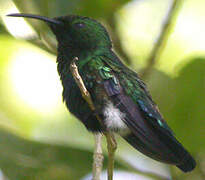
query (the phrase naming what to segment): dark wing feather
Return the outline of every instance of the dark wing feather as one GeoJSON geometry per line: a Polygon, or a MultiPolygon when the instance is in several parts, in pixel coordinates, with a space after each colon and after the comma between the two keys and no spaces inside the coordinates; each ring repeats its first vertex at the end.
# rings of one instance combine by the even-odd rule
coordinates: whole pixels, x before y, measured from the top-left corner
{"type": "Polygon", "coordinates": [[[118,62],[117,60],[111,61],[109,58],[103,57],[103,61],[110,67],[112,68],[115,78],[118,79],[120,90],[119,92],[113,94],[111,89],[115,89],[116,85],[114,86],[109,82],[109,91],[106,84],[105,88],[109,96],[112,96],[112,100],[116,107],[126,114],[125,122],[131,131],[129,135],[123,137],[130,143],[130,144],[143,153],[152,158],[160,161],[176,165],[184,171],[188,171],[192,170],[195,166],[195,161],[191,156],[176,139],[172,131],[167,124],[163,119],[157,107],[153,101],[148,91],[145,84],[140,80],[137,74],[118,62]]]}

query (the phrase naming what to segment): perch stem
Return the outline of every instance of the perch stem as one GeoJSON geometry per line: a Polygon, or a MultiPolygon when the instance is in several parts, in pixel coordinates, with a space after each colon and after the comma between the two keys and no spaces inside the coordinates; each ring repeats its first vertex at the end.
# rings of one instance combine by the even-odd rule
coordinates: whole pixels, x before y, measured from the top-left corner
{"type": "Polygon", "coordinates": [[[103,160],[104,158],[102,152],[102,148],[101,144],[102,140],[102,134],[100,133],[96,133],[98,134],[94,134],[95,140],[95,148],[93,158],[93,176],[92,180],[100,180],[100,177],[103,165],[103,160]]]}
{"type": "MultiPolygon", "coordinates": [[[[88,104],[92,111],[95,111],[95,107],[91,98],[90,94],[86,88],[82,79],[78,71],[78,68],[75,62],[79,59],[76,56],[71,63],[70,65],[70,69],[73,77],[74,77],[75,81],[77,84],[81,92],[82,96],[88,104]]],[[[107,142],[108,156],[108,180],[113,180],[114,158],[115,152],[117,148],[117,144],[115,140],[114,135],[112,132],[108,131],[106,132],[104,132],[107,142]]],[[[102,164],[103,158],[101,158],[101,163],[98,163],[98,165],[94,164],[98,161],[96,158],[100,157],[95,155],[94,153],[93,171],[93,175],[96,175],[95,173],[97,172],[98,176],[100,173],[102,168],[102,164]],[[96,168],[98,169],[95,169],[96,168]]],[[[99,148],[98,150],[101,149],[100,151],[102,151],[101,146],[101,138],[97,137],[96,138],[96,149],[99,148]]],[[[102,121],[99,115],[97,114],[96,113],[96,117],[100,123],[104,126],[102,121]]],[[[93,180],[97,180],[99,179],[94,179],[95,177],[93,176],[93,180]]],[[[101,153],[100,153],[101,155],[103,154],[101,153]]]]}
{"type": "Polygon", "coordinates": [[[117,148],[117,144],[113,133],[109,132],[105,133],[105,134],[107,142],[108,156],[108,180],[113,180],[113,174],[114,166],[114,162],[115,152],[117,148]]]}

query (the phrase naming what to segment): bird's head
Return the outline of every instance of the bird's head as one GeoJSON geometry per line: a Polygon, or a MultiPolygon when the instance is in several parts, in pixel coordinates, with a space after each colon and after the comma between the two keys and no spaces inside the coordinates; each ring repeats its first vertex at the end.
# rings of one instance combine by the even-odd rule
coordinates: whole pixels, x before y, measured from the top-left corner
{"type": "Polygon", "coordinates": [[[97,21],[87,17],[84,17],[75,15],[71,15],[53,18],[49,18],[42,16],[27,14],[10,14],[7,16],[21,17],[32,18],[41,20],[47,23],[48,24],[55,35],[57,39],[59,46],[61,45],[65,47],[70,47],[77,50],[84,50],[94,49],[100,47],[107,47],[111,48],[111,41],[109,37],[109,35],[105,28],[98,22],[97,21]]]}

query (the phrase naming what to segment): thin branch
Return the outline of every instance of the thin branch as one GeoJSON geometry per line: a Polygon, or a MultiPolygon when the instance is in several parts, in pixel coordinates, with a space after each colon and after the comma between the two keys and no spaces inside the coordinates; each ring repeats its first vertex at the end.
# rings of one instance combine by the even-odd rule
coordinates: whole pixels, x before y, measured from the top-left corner
{"type": "Polygon", "coordinates": [[[102,152],[102,148],[101,144],[102,138],[102,134],[100,133],[96,134],[94,134],[95,140],[95,148],[93,158],[93,176],[92,180],[100,180],[100,177],[103,165],[103,160],[104,158],[102,152]]]}
{"type": "MultiPolygon", "coordinates": [[[[77,84],[81,92],[82,97],[83,97],[88,104],[92,111],[96,110],[95,109],[94,105],[91,98],[90,94],[87,90],[81,77],[78,71],[78,68],[76,64],[75,65],[75,61],[79,60],[78,59],[76,56],[71,63],[70,65],[70,69],[73,77],[74,77],[75,81],[77,84]]],[[[96,116],[101,123],[101,120],[99,116],[97,114],[96,116]]]]}
{"type": "Polygon", "coordinates": [[[142,78],[144,79],[147,78],[150,73],[152,68],[156,62],[160,57],[163,51],[166,46],[170,32],[171,28],[176,17],[178,11],[181,6],[181,3],[184,1],[182,0],[171,0],[169,8],[167,14],[164,19],[162,25],[161,30],[155,42],[156,42],[151,51],[150,55],[147,60],[148,64],[144,70],[140,73],[142,78]]]}
{"type": "MultiPolygon", "coordinates": [[[[90,94],[86,88],[82,79],[78,71],[78,68],[75,62],[79,59],[76,56],[71,63],[70,65],[70,69],[73,77],[74,77],[75,81],[77,84],[81,92],[82,96],[88,104],[91,109],[91,110],[95,111],[95,107],[91,98],[90,94]]],[[[114,155],[115,151],[117,148],[117,144],[115,140],[114,135],[112,132],[108,131],[106,132],[104,132],[104,134],[106,138],[107,142],[108,154],[108,180],[112,180],[113,178],[114,160],[114,155]]],[[[102,120],[98,114],[96,114],[96,117],[100,123],[104,126],[102,120]]],[[[95,171],[99,171],[99,168],[98,170],[95,171]]]]}
{"type": "Polygon", "coordinates": [[[108,156],[108,180],[113,180],[113,174],[114,166],[114,162],[115,152],[117,148],[117,143],[115,139],[114,134],[110,132],[105,132],[107,133],[104,133],[106,137],[107,142],[108,156]]]}

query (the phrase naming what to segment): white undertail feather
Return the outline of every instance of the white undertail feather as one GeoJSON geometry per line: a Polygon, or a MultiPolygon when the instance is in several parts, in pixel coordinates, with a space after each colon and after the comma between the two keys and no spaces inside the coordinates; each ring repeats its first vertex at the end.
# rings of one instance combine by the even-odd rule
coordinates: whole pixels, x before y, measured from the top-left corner
{"type": "Polygon", "coordinates": [[[105,107],[104,110],[105,124],[108,129],[118,131],[127,131],[128,129],[127,125],[123,121],[126,115],[117,108],[115,107],[114,106],[112,102],[108,102],[105,107]]]}

